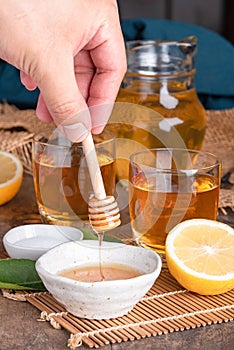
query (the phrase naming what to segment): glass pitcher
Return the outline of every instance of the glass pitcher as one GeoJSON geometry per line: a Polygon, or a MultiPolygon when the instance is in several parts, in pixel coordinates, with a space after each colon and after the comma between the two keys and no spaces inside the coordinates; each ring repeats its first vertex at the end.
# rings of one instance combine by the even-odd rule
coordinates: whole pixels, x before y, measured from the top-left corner
{"type": "Polygon", "coordinates": [[[117,174],[120,179],[128,177],[128,159],[130,154],[143,147],[150,148],[164,147],[175,148],[187,148],[197,150],[201,149],[206,127],[206,116],[205,111],[198,98],[194,84],[195,71],[194,66],[197,49],[197,39],[194,35],[178,41],[131,41],[126,43],[126,48],[128,68],[117,97],[117,102],[109,122],[108,128],[115,132],[117,140],[121,140],[119,147],[117,142],[117,174]]]}

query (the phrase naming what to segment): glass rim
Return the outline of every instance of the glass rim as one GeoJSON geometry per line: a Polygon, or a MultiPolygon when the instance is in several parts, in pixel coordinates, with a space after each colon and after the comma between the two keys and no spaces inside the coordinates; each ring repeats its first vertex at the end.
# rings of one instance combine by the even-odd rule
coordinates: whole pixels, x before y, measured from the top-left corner
{"type": "MultiPolygon", "coordinates": [[[[35,139],[38,137],[43,138],[43,135],[39,133],[37,135],[36,133],[33,137],[32,143],[35,144],[39,144],[46,147],[59,149],[64,150],[70,150],[72,145],[78,148],[83,149],[83,147],[82,142],[77,143],[73,142],[68,139],[68,140],[70,143],[70,145],[59,145],[51,143],[49,143],[46,141],[42,141],[39,139],[35,139]]],[[[115,140],[115,136],[114,133],[109,130],[105,129],[100,133],[98,134],[92,134],[93,137],[97,136],[97,137],[103,134],[110,135],[109,139],[104,140],[99,141],[101,142],[97,142],[96,141],[95,146],[104,145],[110,142],[115,140]]]]}
{"type": "Polygon", "coordinates": [[[205,155],[209,157],[215,161],[212,165],[208,165],[199,167],[195,167],[190,169],[178,168],[179,169],[163,168],[159,169],[155,168],[154,170],[157,172],[161,172],[180,173],[184,171],[198,171],[196,172],[203,171],[208,171],[215,168],[216,167],[221,165],[221,160],[211,152],[201,150],[197,150],[182,148],[151,148],[147,149],[143,149],[139,151],[132,153],[129,158],[130,162],[130,164],[133,163],[138,164],[142,164],[144,162],[140,162],[134,161],[134,157],[141,154],[146,154],[150,152],[160,152],[171,151],[184,152],[190,154],[198,154],[205,155]]]}
{"type": "Polygon", "coordinates": [[[161,39],[162,40],[150,39],[139,39],[127,40],[125,44],[127,50],[130,50],[135,48],[140,45],[144,46],[142,47],[148,46],[157,45],[169,45],[167,46],[173,45],[177,46],[180,44],[186,43],[189,45],[191,45],[191,39],[195,42],[192,44],[197,44],[197,42],[198,40],[196,35],[188,35],[179,40],[161,39]]]}
{"type": "Polygon", "coordinates": [[[135,72],[135,71],[128,68],[127,73],[128,76],[133,78],[134,79],[143,79],[147,80],[152,79],[152,81],[156,81],[154,80],[156,79],[160,80],[163,76],[163,78],[168,80],[173,80],[176,78],[184,78],[192,76],[195,76],[197,70],[194,68],[189,71],[183,71],[175,73],[157,73],[149,71],[146,71],[146,72],[142,70],[140,73],[140,77],[139,78],[139,73],[135,72]]]}

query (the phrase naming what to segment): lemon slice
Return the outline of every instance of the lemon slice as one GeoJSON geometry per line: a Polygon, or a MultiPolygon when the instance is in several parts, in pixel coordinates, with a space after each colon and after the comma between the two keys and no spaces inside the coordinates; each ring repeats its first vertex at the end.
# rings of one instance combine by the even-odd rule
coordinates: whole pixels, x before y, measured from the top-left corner
{"type": "Polygon", "coordinates": [[[2,151],[0,151],[0,205],[6,203],[12,199],[16,194],[18,192],[22,182],[23,174],[23,167],[20,161],[17,157],[10,153],[2,151]]]}
{"type": "Polygon", "coordinates": [[[202,219],[191,219],[183,222],[174,227],[168,235],[166,241],[166,256],[168,269],[173,277],[185,288],[191,291],[204,295],[212,295],[224,293],[234,288],[234,229],[227,225],[217,221],[202,219]]]}

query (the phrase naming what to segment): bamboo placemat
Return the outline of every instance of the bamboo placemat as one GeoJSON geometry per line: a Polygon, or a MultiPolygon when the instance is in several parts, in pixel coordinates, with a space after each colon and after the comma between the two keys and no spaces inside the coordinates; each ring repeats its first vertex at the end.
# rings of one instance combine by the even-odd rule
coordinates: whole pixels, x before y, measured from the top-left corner
{"type": "MultiPolygon", "coordinates": [[[[65,328],[70,334],[68,341],[68,347],[73,350],[83,344],[91,348],[99,348],[109,344],[131,341],[153,336],[157,336],[178,331],[183,331],[203,326],[232,321],[234,317],[234,289],[224,294],[213,296],[204,296],[193,293],[186,290],[181,287],[170,274],[167,269],[164,269],[150,291],[143,297],[139,303],[135,305],[134,309],[126,315],[115,319],[105,320],[91,320],[75,317],[70,313],[47,292],[29,293],[3,290],[3,295],[11,299],[28,302],[41,311],[40,317],[37,321],[48,321],[54,328],[58,329],[65,328]]],[[[6,254],[0,257],[5,258],[6,254]]]]}

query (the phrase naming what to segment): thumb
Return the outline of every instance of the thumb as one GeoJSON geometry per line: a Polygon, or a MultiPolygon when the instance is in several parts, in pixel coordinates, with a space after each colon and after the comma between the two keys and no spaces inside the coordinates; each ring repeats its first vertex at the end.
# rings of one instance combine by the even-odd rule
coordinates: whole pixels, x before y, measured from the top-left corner
{"type": "Polygon", "coordinates": [[[91,129],[91,117],[86,103],[81,93],[78,88],[75,76],[73,58],[64,57],[54,61],[52,66],[48,64],[45,71],[43,69],[43,74],[39,74],[39,79],[33,78],[36,80],[42,96],[38,103],[37,114],[40,119],[48,119],[48,115],[44,117],[43,113],[49,113],[51,117],[59,129],[73,142],[79,142],[84,140],[91,129]],[[42,108],[40,104],[45,104],[47,108],[42,108]]]}

